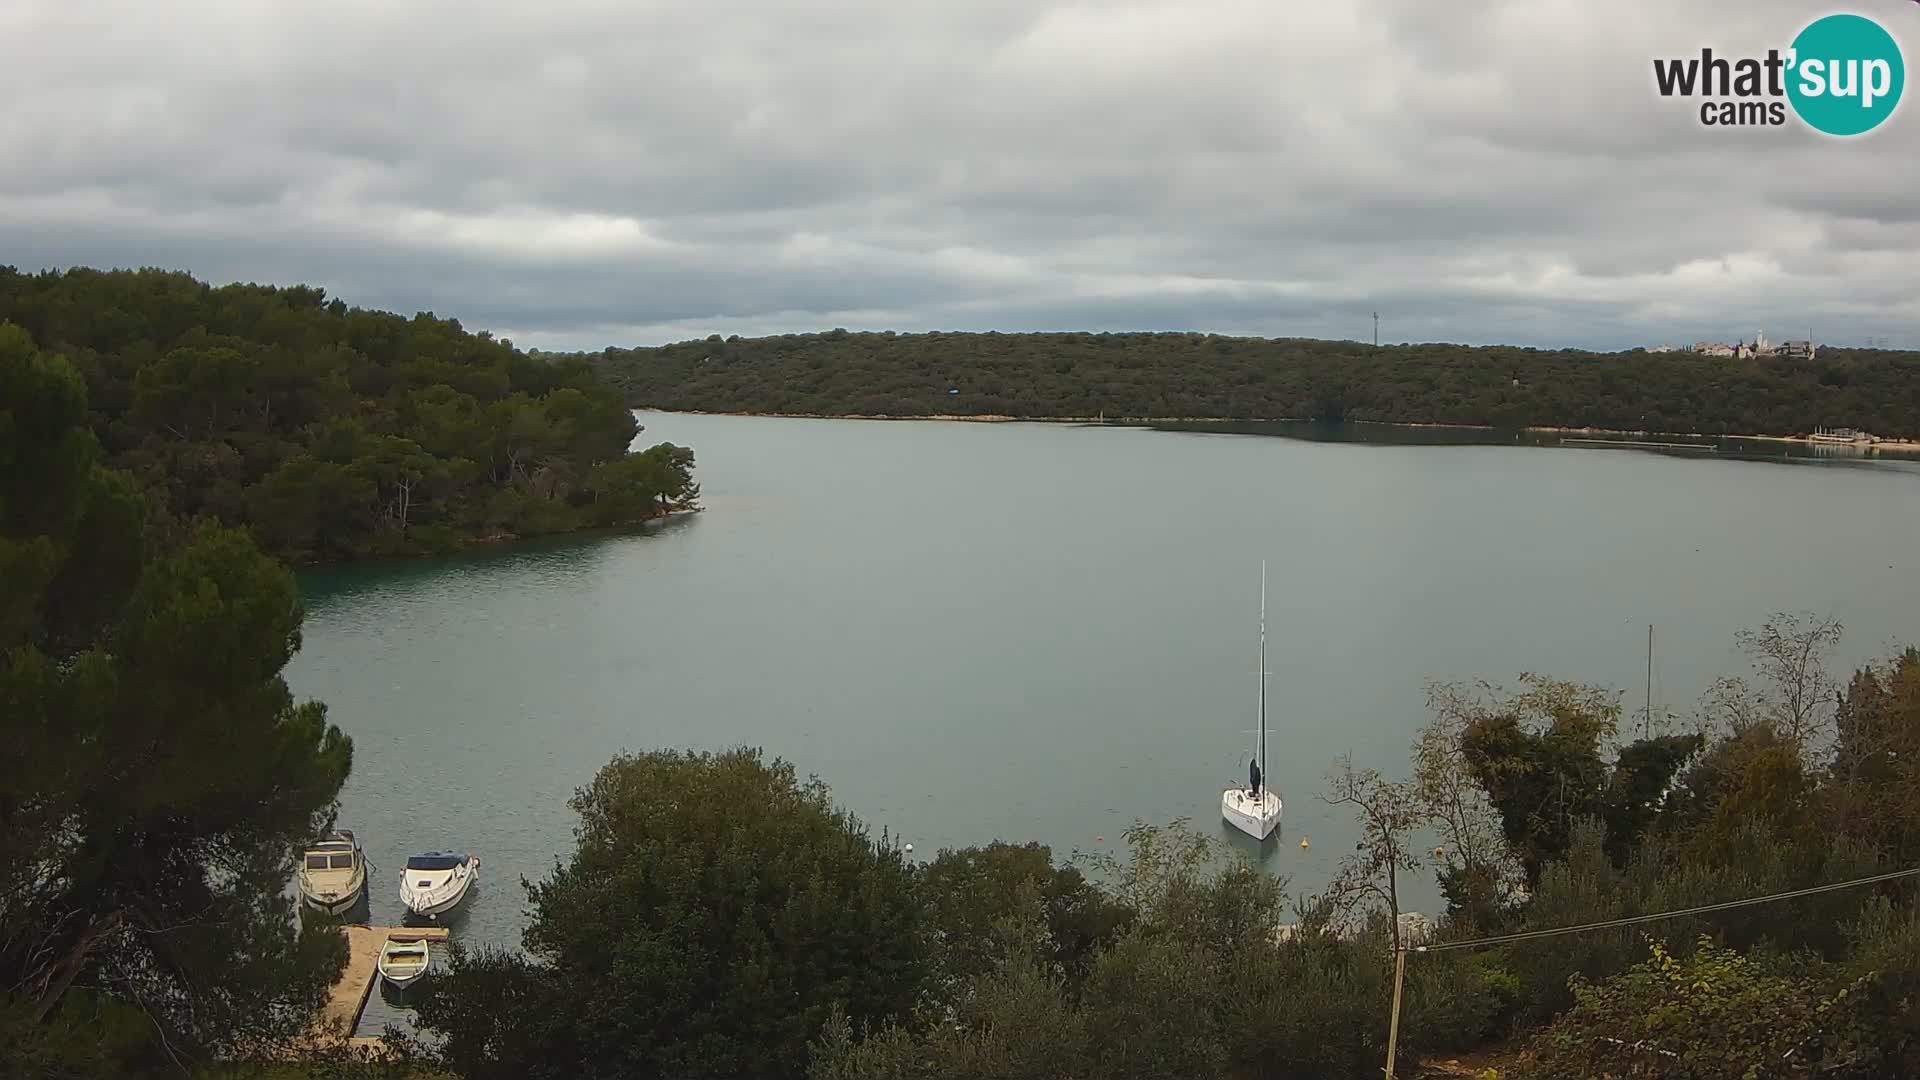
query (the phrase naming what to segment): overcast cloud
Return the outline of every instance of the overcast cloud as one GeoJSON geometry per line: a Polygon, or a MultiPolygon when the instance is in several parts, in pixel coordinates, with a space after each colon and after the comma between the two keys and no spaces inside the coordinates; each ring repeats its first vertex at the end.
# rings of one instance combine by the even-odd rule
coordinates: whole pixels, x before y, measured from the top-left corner
{"type": "MultiPolygon", "coordinates": [[[[1088,0],[699,0],[666,5],[628,0],[168,0],[0,0],[0,264],[175,267],[208,279],[315,284],[360,306],[433,311],[546,349],[648,344],[699,336],[831,329],[1163,330],[1366,338],[1378,308],[1383,338],[1616,347],[1766,332],[1856,345],[1877,336],[1920,347],[1920,102],[1909,100],[1874,134],[1836,141],[1799,127],[1716,130],[1699,125],[1695,105],[1654,94],[1651,58],[1782,48],[1822,7],[1792,2],[1497,0],[1088,0]]],[[[1920,3],[1875,0],[1852,9],[1880,20],[1920,60],[1920,3]]]]}

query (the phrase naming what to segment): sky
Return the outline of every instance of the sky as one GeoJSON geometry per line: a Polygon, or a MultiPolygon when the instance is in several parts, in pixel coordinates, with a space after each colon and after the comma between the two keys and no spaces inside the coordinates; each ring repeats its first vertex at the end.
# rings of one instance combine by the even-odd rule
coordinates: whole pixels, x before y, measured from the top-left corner
{"type": "MultiPolygon", "coordinates": [[[[1838,140],[1802,127],[1703,128],[1696,103],[1657,96],[1653,58],[1765,54],[1829,8],[1784,0],[1444,0],[1169,0],[699,0],[344,0],[299,4],[257,0],[0,0],[0,265],[165,266],[209,280],[315,285],[358,306],[450,316],[532,347],[562,350],[816,330],[1170,330],[1371,340],[1377,310],[1380,339],[1613,348],[1753,336],[1920,347],[1920,101],[1908,101],[1870,135],[1838,140]]],[[[1852,10],[1879,20],[1920,60],[1920,2],[1865,0],[1852,10]]]]}

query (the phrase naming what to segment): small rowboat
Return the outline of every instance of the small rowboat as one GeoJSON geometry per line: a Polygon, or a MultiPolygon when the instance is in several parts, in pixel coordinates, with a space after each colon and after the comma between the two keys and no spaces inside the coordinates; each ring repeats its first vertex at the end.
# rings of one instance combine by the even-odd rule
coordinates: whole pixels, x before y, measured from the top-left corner
{"type": "Polygon", "coordinates": [[[396,987],[404,988],[419,980],[428,970],[431,960],[428,942],[423,939],[391,937],[384,943],[376,968],[382,978],[396,987]]]}

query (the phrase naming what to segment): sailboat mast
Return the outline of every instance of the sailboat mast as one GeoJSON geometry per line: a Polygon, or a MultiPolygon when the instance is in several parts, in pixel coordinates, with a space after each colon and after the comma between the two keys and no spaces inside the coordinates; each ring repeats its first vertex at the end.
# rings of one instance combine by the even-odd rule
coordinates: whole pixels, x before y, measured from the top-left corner
{"type": "Polygon", "coordinates": [[[1651,683],[1653,648],[1654,625],[1650,623],[1648,630],[1648,643],[1646,665],[1646,719],[1643,729],[1643,738],[1650,737],[1650,728],[1653,715],[1651,703],[1651,683]]]}
{"type": "Polygon", "coordinates": [[[1262,560],[1262,573],[1260,619],[1260,676],[1259,709],[1259,750],[1262,786],[1262,805],[1264,805],[1264,789],[1267,783],[1265,708],[1267,684],[1266,653],[1266,562],[1262,560]]]}

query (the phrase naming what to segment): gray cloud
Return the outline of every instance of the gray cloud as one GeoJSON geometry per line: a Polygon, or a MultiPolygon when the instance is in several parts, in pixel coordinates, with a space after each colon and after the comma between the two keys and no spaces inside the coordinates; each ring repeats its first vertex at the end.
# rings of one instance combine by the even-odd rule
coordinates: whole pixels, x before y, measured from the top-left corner
{"type": "MultiPolygon", "coordinates": [[[[691,5],[582,0],[267,5],[248,0],[186,0],[168,5],[10,0],[0,23],[0,260],[23,266],[166,264],[215,280],[307,281],[364,306],[436,311],[532,345],[560,348],[813,329],[1158,329],[1364,337],[1378,308],[1386,338],[1608,347],[1807,327],[1842,344],[1880,335],[1920,346],[1920,201],[1910,182],[1920,135],[1913,101],[1871,136],[1834,141],[1802,128],[1712,130],[1652,89],[1653,57],[1784,48],[1810,11],[1782,0],[1718,11],[1639,0],[1609,6],[1558,0],[1410,5],[1388,0],[1300,8],[1250,0],[1044,0],[806,5],[730,0],[691,5]]],[[[1866,12],[1919,43],[1920,7],[1884,4],[1866,12]]]]}

